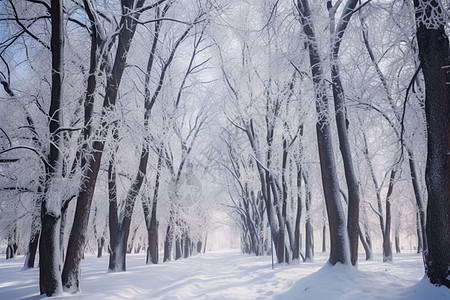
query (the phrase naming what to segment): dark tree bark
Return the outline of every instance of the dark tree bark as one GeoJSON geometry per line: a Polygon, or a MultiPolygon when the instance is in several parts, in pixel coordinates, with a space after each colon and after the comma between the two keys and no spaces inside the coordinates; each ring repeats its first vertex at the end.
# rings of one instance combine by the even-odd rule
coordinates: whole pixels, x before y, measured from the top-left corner
{"type": "MultiPolygon", "coordinates": [[[[120,21],[120,28],[114,62],[106,83],[106,91],[103,103],[102,116],[102,128],[99,134],[99,138],[94,140],[92,144],[92,149],[89,145],[89,140],[92,134],[92,125],[94,98],[94,93],[96,86],[96,79],[95,77],[97,62],[96,52],[97,48],[97,22],[95,13],[92,2],[85,0],[84,3],[87,14],[91,23],[91,55],[90,72],[85,103],[85,122],[84,137],[85,143],[83,146],[86,150],[86,155],[82,157],[81,167],[86,170],[79,195],[78,196],[73,226],[70,235],[66,261],[63,272],[63,284],[70,292],[75,293],[79,291],[80,269],[80,264],[83,254],[86,241],[86,232],[89,219],[89,214],[104,147],[105,143],[105,138],[110,128],[110,124],[107,119],[108,112],[115,108],[119,87],[125,67],[127,58],[127,54],[130,48],[140,14],[139,10],[143,5],[146,0],[130,0],[122,1],[122,8],[124,13],[120,21]]],[[[154,6],[163,1],[158,1],[154,6]]]]}
{"type": "MultiPolygon", "coordinates": [[[[148,244],[146,262],[147,264],[151,263],[156,264],[158,263],[158,223],[156,218],[158,198],[159,188],[159,183],[163,154],[163,144],[158,149],[158,156],[157,171],[153,199],[151,207],[147,205],[144,198],[142,203],[143,205],[144,217],[146,222],[148,239],[148,244]]],[[[156,52],[156,48],[159,42],[159,37],[162,21],[158,20],[155,24],[154,31],[154,36],[152,46],[147,64],[147,67],[145,79],[145,95],[146,107],[151,110],[152,103],[151,105],[150,82],[151,75],[153,68],[156,52]]],[[[156,18],[163,17],[169,8],[169,5],[166,5],[160,14],[160,10],[156,8],[156,18]]]]}
{"type": "Polygon", "coordinates": [[[24,268],[34,268],[35,260],[37,252],[40,235],[40,231],[37,231],[31,235],[27,253],[26,256],[24,264],[24,268]]]}
{"type": "Polygon", "coordinates": [[[345,96],[343,86],[340,77],[340,72],[338,60],[340,45],[346,29],[355,8],[359,0],[347,0],[338,25],[335,29],[335,13],[338,7],[332,5],[332,1],[328,0],[328,4],[330,20],[330,28],[332,44],[331,63],[331,71],[332,87],[337,127],[339,140],[339,146],[343,161],[345,177],[347,185],[348,199],[348,218],[347,225],[349,237],[349,241],[351,260],[352,265],[356,265],[358,257],[358,241],[359,219],[359,209],[360,197],[358,180],[353,165],[352,153],[348,136],[348,120],[346,115],[345,96]]]}
{"type": "MultiPolygon", "coordinates": [[[[146,173],[149,155],[149,147],[148,143],[145,143],[142,148],[141,153],[138,170],[136,175],[129,189],[125,198],[123,207],[121,207],[122,211],[118,212],[117,206],[115,209],[111,206],[110,212],[117,215],[117,219],[110,215],[110,220],[113,219],[118,222],[112,226],[116,229],[117,239],[115,244],[111,244],[111,250],[115,257],[115,259],[110,261],[109,270],[114,271],[126,271],[126,262],[127,244],[130,231],[131,221],[135,203],[144,180],[146,173]]],[[[112,202],[114,202],[110,200],[110,206],[112,202]]]]}
{"type": "Polygon", "coordinates": [[[51,181],[61,176],[61,155],[60,151],[61,139],[61,134],[59,131],[61,124],[61,106],[63,98],[64,54],[64,40],[63,7],[62,0],[52,0],[50,13],[52,26],[51,31],[51,46],[52,66],[51,101],[48,115],[49,115],[50,150],[48,156],[48,165],[46,165],[46,177],[44,191],[44,197],[41,207],[41,221],[42,227],[39,248],[39,266],[40,264],[39,275],[40,293],[48,296],[52,296],[62,292],[61,271],[60,235],[61,213],[61,208],[52,207],[53,202],[57,201],[51,193],[51,185],[56,183],[51,181]]]}
{"type": "Polygon", "coordinates": [[[173,228],[172,230],[173,224],[173,213],[171,210],[170,213],[169,222],[166,230],[166,234],[164,242],[164,253],[163,262],[166,262],[171,260],[171,254],[173,238],[173,228]]]}
{"type": "Polygon", "coordinates": [[[106,238],[102,237],[97,240],[97,258],[101,258],[103,253],[103,248],[105,243],[105,239],[106,238]]]}
{"type": "Polygon", "coordinates": [[[350,262],[350,251],[348,241],[348,235],[344,212],[340,201],[339,186],[332,142],[332,138],[328,108],[328,104],[327,89],[325,85],[324,74],[322,64],[323,63],[320,57],[308,1],[306,0],[297,0],[297,7],[304,32],[308,40],[308,46],[311,70],[316,100],[316,109],[318,116],[318,120],[316,126],[316,130],[323,188],[324,192],[330,231],[330,252],[329,263],[333,265],[339,262],[345,264],[350,262]]]}
{"type": "Polygon", "coordinates": [[[108,269],[113,269],[116,264],[117,256],[117,252],[116,252],[118,241],[118,230],[119,232],[118,224],[119,224],[118,220],[117,205],[118,207],[117,194],[116,178],[115,161],[114,162],[115,155],[113,151],[109,164],[108,171],[108,191],[109,209],[108,218],[109,222],[110,242],[109,251],[110,249],[109,264],[108,269]]]}
{"type": "Polygon", "coordinates": [[[449,70],[450,62],[450,51],[449,40],[446,34],[445,27],[446,13],[440,1],[431,0],[427,1],[413,0],[416,11],[417,38],[419,49],[419,56],[425,81],[425,110],[427,122],[428,141],[427,146],[426,182],[428,191],[428,203],[426,221],[426,232],[428,247],[424,254],[425,272],[431,283],[438,285],[444,285],[450,288],[450,160],[448,149],[450,149],[450,108],[450,74],[449,70]]]}
{"type": "Polygon", "coordinates": [[[149,264],[149,263],[156,264],[158,263],[158,222],[156,216],[157,210],[157,206],[159,195],[159,189],[161,168],[163,156],[163,151],[161,146],[158,152],[157,172],[155,182],[154,192],[152,204],[150,211],[144,207],[144,216],[146,220],[147,229],[148,233],[148,241],[147,256],[146,263],[149,264]]]}
{"type": "Polygon", "coordinates": [[[358,232],[360,240],[362,244],[364,249],[365,249],[366,259],[367,260],[371,260],[373,259],[373,255],[371,246],[362,231],[360,227],[358,231],[358,232]]]}
{"type": "Polygon", "coordinates": [[[305,261],[313,262],[314,258],[314,245],[313,228],[311,220],[311,205],[312,197],[310,184],[309,179],[309,175],[303,170],[303,176],[305,184],[306,194],[305,206],[306,210],[305,219],[305,261]]]}
{"type": "MultiPolygon", "coordinates": [[[[43,207],[42,210],[44,212],[41,219],[42,221],[42,232],[39,244],[39,275],[40,293],[48,296],[52,296],[62,292],[61,275],[60,271],[61,265],[58,254],[60,253],[59,240],[59,226],[60,218],[50,213],[43,207]],[[58,240],[58,244],[54,242],[58,240]]],[[[45,206],[45,200],[42,205],[45,206]]]]}
{"type": "MultiPolygon", "coordinates": [[[[296,170],[297,200],[297,208],[296,212],[295,225],[294,236],[295,242],[293,250],[293,260],[299,260],[300,256],[300,224],[302,212],[301,186],[302,176],[302,170],[300,162],[297,162],[296,164],[297,170],[296,170]]],[[[300,131],[303,132],[303,130],[300,131]]]]}
{"type": "Polygon", "coordinates": [[[386,217],[383,235],[383,262],[392,262],[393,260],[392,249],[392,245],[390,237],[391,229],[391,220],[392,216],[391,209],[391,198],[395,181],[396,173],[396,166],[391,171],[385,205],[386,207],[386,217]]]}
{"type": "MultiPolygon", "coordinates": [[[[40,201],[36,201],[35,209],[33,212],[31,225],[30,232],[30,240],[28,246],[28,252],[27,252],[24,264],[24,269],[34,268],[35,260],[38,248],[39,241],[41,228],[40,221],[40,202],[43,200],[38,200],[40,201]]],[[[38,193],[42,192],[41,188],[38,188],[38,193]]]]}

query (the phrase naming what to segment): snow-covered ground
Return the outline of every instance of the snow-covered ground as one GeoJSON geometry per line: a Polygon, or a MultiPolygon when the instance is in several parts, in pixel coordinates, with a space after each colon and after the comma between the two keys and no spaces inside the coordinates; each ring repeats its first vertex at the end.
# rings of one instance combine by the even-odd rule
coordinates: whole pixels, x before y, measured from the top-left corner
{"type": "MultiPolygon", "coordinates": [[[[364,299],[400,299],[417,300],[421,299],[450,300],[450,290],[444,287],[436,288],[423,280],[423,268],[421,256],[416,254],[400,254],[395,256],[394,263],[381,263],[381,256],[375,256],[374,261],[366,262],[362,256],[358,269],[340,265],[333,267],[324,266],[328,256],[320,253],[316,254],[315,262],[286,265],[275,265],[275,270],[271,270],[271,256],[258,257],[241,254],[235,251],[224,251],[207,253],[178,261],[155,265],[145,265],[145,256],[141,254],[128,256],[128,272],[106,273],[108,261],[107,256],[99,259],[88,255],[82,264],[82,295],[66,295],[55,298],[74,299],[307,299],[364,299]]],[[[46,297],[38,295],[38,269],[22,271],[23,256],[10,260],[0,259],[0,299],[41,299],[46,297]]]]}

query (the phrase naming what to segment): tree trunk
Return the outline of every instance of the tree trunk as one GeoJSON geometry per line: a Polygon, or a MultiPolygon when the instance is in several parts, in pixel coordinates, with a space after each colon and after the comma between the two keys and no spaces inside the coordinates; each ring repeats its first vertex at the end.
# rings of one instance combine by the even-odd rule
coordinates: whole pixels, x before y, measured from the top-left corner
{"type": "Polygon", "coordinates": [[[27,252],[24,264],[24,268],[34,268],[35,260],[39,241],[40,233],[41,232],[37,231],[31,235],[28,248],[28,252],[27,252]]]}
{"type": "MultiPolygon", "coordinates": [[[[40,223],[40,206],[39,202],[43,200],[41,198],[40,201],[36,201],[35,210],[33,213],[30,232],[30,238],[28,246],[28,252],[27,252],[24,264],[24,269],[34,268],[35,260],[37,252],[39,241],[41,228],[40,223]]],[[[43,192],[39,187],[38,192],[43,192]]]]}
{"type": "Polygon", "coordinates": [[[62,114],[61,110],[63,98],[64,52],[64,40],[63,7],[62,0],[52,0],[50,13],[52,26],[51,33],[52,69],[51,101],[48,116],[49,116],[50,150],[48,156],[48,165],[46,165],[46,175],[44,197],[41,207],[41,234],[39,248],[39,275],[40,293],[51,296],[62,293],[61,269],[60,236],[61,208],[58,204],[62,199],[53,199],[58,195],[52,195],[51,186],[57,184],[56,179],[62,176],[61,163],[61,133],[58,131],[62,124],[62,114]]]}
{"type": "Polygon", "coordinates": [[[419,56],[425,81],[425,108],[427,123],[428,140],[427,145],[427,161],[425,174],[428,193],[428,203],[426,221],[426,232],[428,247],[424,254],[425,272],[431,283],[437,285],[444,285],[450,288],[450,159],[448,152],[450,145],[449,107],[450,103],[450,74],[449,70],[450,62],[450,49],[449,42],[445,29],[446,13],[440,2],[435,0],[425,1],[414,0],[414,5],[416,9],[417,39],[419,47],[419,56]]]}
{"type": "Polygon", "coordinates": [[[207,240],[208,234],[206,232],[205,239],[203,247],[203,254],[207,253],[206,252],[206,250],[207,240]]]}
{"type": "Polygon", "coordinates": [[[184,250],[183,257],[186,258],[190,257],[191,253],[191,241],[188,234],[186,233],[185,232],[184,243],[184,250]]]}
{"type": "Polygon", "coordinates": [[[165,240],[164,243],[164,255],[163,262],[169,261],[171,260],[171,256],[173,237],[173,231],[171,223],[173,219],[170,216],[169,221],[169,223],[167,227],[165,240]]]}
{"type": "Polygon", "coordinates": [[[396,253],[401,253],[400,238],[398,231],[396,231],[395,234],[395,245],[396,253]]]}
{"type": "Polygon", "coordinates": [[[373,254],[371,246],[368,242],[366,238],[361,229],[360,227],[358,232],[359,236],[359,237],[364,249],[365,249],[366,259],[366,261],[374,259],[373,258],[373,254]]]}
{"type": "Polygon", "coordinates": [[[416,202],[416,206],[418,210],[419,221],[418,225],[421,226],[420,231],[421,235],[420,238],[423,250],[426,250],[428,246],[427,240],[426,229],[426,210],[424,202],[422,198],[422,195],[420,187],[419,176],[417,173],[413,154],[412,150],[407,149],[409,166],[410,166],[411,178],[412,183],[416,202]]]}
{"type": "Polygon", "coordinates": [[[110,248],[109,264],[108,269],[112,270],[115,268],[118,257],[118,252],[117,254],[118,246],[119,225],[117,208],[118,204],[117,197],[116,175],[115,164],[115,155],[113,151],[109,164],[108,171],[108,187],[109,209],[109,220],[110,243],[109,250],[110,248]]]}
{"type": "Polygon", "coordinates": [[[420,215],[419,211],[417,211],[416,216],[416,223],[417,239],[418,243],[417,248],[417,253],[422,253],[423,251],[423,238],[424,234],[422,232],[422,227],[420,223],[420,215]]]}
{"type": "MultiPolygon", "coordinates": [[[[110,261],[109,270],[116,271],[126,271],[126,264],[127,244],[130,231],[132,217],[135,203],[144,180],[146,173],[149,154],[149,145],[145,143],[142,148],[140,158],[138,170],[134,180],[129,188],[123,204],[120,208],[121,209],[117,218],[118,224],[114,226],[118,230],[116,233],[118,237],[115,247],[111,246],[113,254],[115,252],[115,261],[110,261]]],[[[110,219],[115,218],[110,215],[110,219]]],[[[114,214],[113,207],[111,212],[114,214]]],[[[110,200],[110,206],[113,201],[110,200]]],[[[114,162],[110,163],[114,165],[114,162]]],[[[117,207],[116,212],[117,214],[117,207]]]]}
{"type": "Polygon", "coordinates": [[[395,181],[396,173],[396,166],[391,170],[391,173],[389,181],[389,185],[386,197],[386,221],[383,234],[383,262],[392,262],[393,260],[392,249],[392,245],[390,237],[391,227],[391,197],[395,181]]]}
{"type": "Polygon", "coordinates": [[[105,241],[105,239],[106,238],[102,237],[98,239],[97,240],[97,258],[101,258],[102,257],[103,249],[105,241]]]}
{"type": "MultiPolygon", "coordinates": [[[[84,147],[88,150],[82,161],[82,169],[86,170],[77,201],[75,215],[69,241],[66,261],[63,272],[63,284],[70,292],[75,293],[79,291],[80,269],[81,260],[83,256],[86,240],[86,234],[90,211],[94,190],[101,161],[105,140],[109,127],[109,123],[106,119],[109,111],[115,107],[118,92],[123,73],[125,68],[127,56],[135,31],[140,14],[139,9],[144,3],[144,1],[138,1],[137,8],[134,1],[123,1],[123,11],[127,12],[121,17],[117,48],[111,74],[107,75],[106,91],[103,104],[102,115],[102,129],[100,133],[101,137],[93,142],[92,149],[86,144],[84,147]]],[[[97,62],[96,59],[96,40],[97,34],[96,21],[92,2],[86,0],[84,3],[86,11],[92,24],[91,55],[90,75],[88,81],[88,89],[86,97],[85,110],[85,129],[84,133],[86,143],[92,132],[92,126],[93,97],[96,86],[95,74],[97,62]]]]}
{"type": "Polygon", "coordinates": [[[305,261],[311,262],[314,261],[314,244],[313,229],[312,225],[310,221],[307,216],[307,220],[305,224],[305,261]]]}
{"type": "Polygon", "coordinates": [[[175,260],[177,260],[181,258],[182,256],[182,241],[180,237],[178,236],[176,236],[175,241],[175,260]]]}
{"type": "Polygon", "coordinates": [[[157,206],[159,195],[159,188],[161,172],[161,168],[163,157],[163,145],[161,145],[158,151],[157,174],[156,172],[155,184],[151,209],[150,212],[148,208],[144,208],[144,216],[146,220],[147,229],[148,233],[148,241],[147,258],[146,262],[148,265],[151,261],[152,264],[157,264],[159,259],[158,248],[158,231],[157,210],[157,206]]]}
{"type": "MultiPolygon", "coordinates": [[[[301,188],[302,172],[302,170],[300,162],[296,162],[297,172],[297,176],[296,180],[297,188],[297,208],[295,222],[295,230],[294,235],[295,243],[293,249],[293,260],[299,259],[300,255],[300,225],[302,210],[301,188]]],[[[301,132],[303,131],[302,129],[301,132]]]]}
{"type": "Polygon", "coordinates": [[[60,236],[60,216],[57,216],[50,212],[47,212],[44,201],[41,209],[42,213],[42,232],[39,244],[39,264],[40,286],[40,294],[46,294],[48,297],[62,293],[61,273],[60,246],[59,240],[60,236]]]}
{"type": "Polygon", "coordinates": [[[345,177],[347,185],[348,201],[348,219],[347,226],[349,237],[349,241],[351,260],[352,265],[356,265],[358,257],[358,241],[359,219],[359,205],[360,201],[359,186],[355,171],[353,165],[352,153],[348,136],[348,120],[346,115],[345,98],[343,86],[341,81],[338,60],[340,45],[348,23],[351,17],[352,13],[358,2],[357,0],[346,1],[338,26],[335,29],[335,12],[337,8],[332,6],[331,0],[328,3],[330,19],[330,28],[332,45],[331,60],[331,68],[332,90],[333,94],[337,128],[339,141],[339,146],[343,161],[345,177]]]}
{"type": "Polygon", "coordinates": [[[314,248],[313,231],[313,227],[311,221],[311,205],[312,197],[310,183],[308,174],[303,170],[303,176],[305,184],[306,190],[306,196],[305,205],[306,209],[305,220],[305,260],[311,263],[314,259],[314,248]]]}
{"type": "Polygon", "coordinates": [[[318,116],[318,120],[316,126],[322,181],[328,217],[330,232],[330,252],[329,263],[333,265],[339,262],[345,264],[350,262],[350,251],[348,241],[348,234],[346,225],[345,216],[340,199],[339,186],[332,142],[332,138],[328,108],[328,100],[323,69],[313,26],[308,0],[298,0],[297,5],[303,30],[308,39],[308,46],[311,70],[313,78],[313,82],[316,99],[316,109],[318,116]]]}

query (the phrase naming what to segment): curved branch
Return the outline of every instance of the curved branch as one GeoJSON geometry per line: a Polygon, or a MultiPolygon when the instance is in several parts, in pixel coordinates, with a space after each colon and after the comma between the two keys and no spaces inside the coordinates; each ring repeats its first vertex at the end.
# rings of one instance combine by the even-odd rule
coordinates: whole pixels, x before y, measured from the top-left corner
{"type": "Polygon", "coordinates": [[[9,147],[13,146],[12,145],[12,144],[11,140],[6,132],[1,128],[0,127],[0,132],[1,130],[6,137],[9,143],[9,147]]]}
{"type": "Polygon", "coordinates": [[[50,165],[47,161],[45,157],[45,156],[40,153],[34,148],[27,146],[14,146],[16,147],[12,147],[5,150],[0,151],[0,155],[11,151],[18,150],[22,149],[31,151],[33,152],[39,157],[46,167],[49,167],[50,165]]]}
{"type": "Polygon", "coordinates": [[[16,22],[23,30],[25,32],[31,37],[37,41],[42,45],[49,50],[51,50],[49,46],[36,36],[30,31],[27,29],[34,23],[33,21],[30,25],[26,26],[21,22],[18,16],[17,11],[12,1],[13,0],[9,0],[10,3],[12,8],[13,8],[14,14],[16,21],[16,22]]]}

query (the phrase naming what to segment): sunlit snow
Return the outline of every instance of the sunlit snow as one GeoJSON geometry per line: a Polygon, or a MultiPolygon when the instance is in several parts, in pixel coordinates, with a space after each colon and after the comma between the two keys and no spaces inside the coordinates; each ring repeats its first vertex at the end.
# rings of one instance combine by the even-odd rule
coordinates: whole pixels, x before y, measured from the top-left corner
{"type": "MultiPolygon", "coordinates": [[[[339,265],[332,267],[326,265],[327,254],[317,253],[313,263],[296,263],[289,265],[275,265],[275,269],[271,270],[271,256],[256,257],[242,254],[236,251],[219,251],[197,255],[186,259],[153,265],[145,265],[145,254],[132,254],[127,257],[128,272],[107,273],[108,255],[101,258],[87,255],[82,265],[81,295],[66,295],[55,299],[277,299],[394,299],[417,300],[421,299],[446,300],[450,299],[450,290],[446,288],[436,288],[423,279],[423,263],[420,255],[413,253],[395,255],[395,263],[381,263],[381,254],[375,255],[374,261],[366,262],[361,256],[358,270],[348,266],[339,265]]],[[[39,295],[38,280],[38,268],[22,271],[24,257],[19,257],[11,260],[0,259],[0,299],[44,299],[39,295]]]]}

